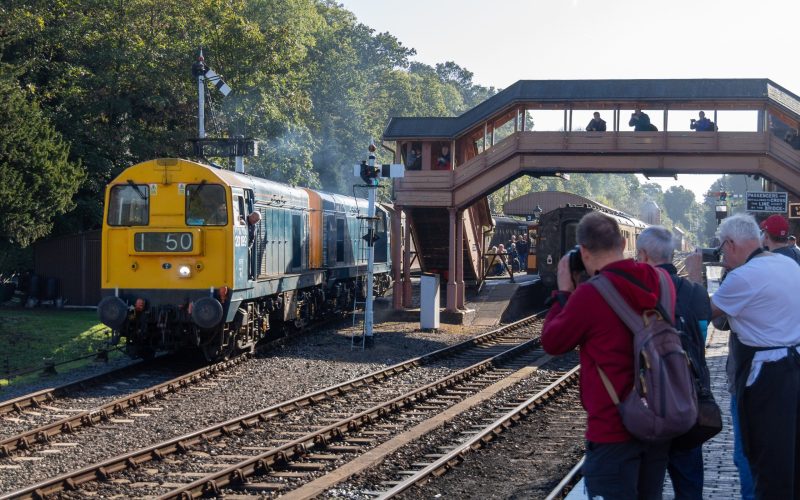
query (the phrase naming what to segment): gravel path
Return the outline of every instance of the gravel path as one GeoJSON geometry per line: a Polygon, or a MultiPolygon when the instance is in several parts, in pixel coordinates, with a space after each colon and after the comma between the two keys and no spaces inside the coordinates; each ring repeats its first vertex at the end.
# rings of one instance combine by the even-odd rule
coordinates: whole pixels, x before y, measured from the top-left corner
{"type": "Polygon", "coordinates": [[[297,396],[357,377],[384,367],[464,340],[484,331],[478,328],[444,325],[438,334],[415,331],[415,324],[385,322],[376,325],[375,347],[364,351],[351,348],[352,329],[318,331],[299,336],[211,381],[167,397],[164,403],[158,401],[135,415],[123,417],[134,421],[130,423],[103,424],[82,432],[72,440],[67,436],[60,436],[54,440],[62,445],[31,452],[13,459],[0,459],[0,492],[9,492],[62,473],[167,439],[191,432],[238,415],[254,411],[297,396]]]}

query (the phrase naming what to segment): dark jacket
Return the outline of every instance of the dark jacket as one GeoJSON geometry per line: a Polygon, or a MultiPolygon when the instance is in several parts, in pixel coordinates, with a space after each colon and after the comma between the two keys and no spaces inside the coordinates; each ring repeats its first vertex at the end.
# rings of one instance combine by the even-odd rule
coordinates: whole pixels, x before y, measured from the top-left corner
{"type": "Polygon", "coordinates": [[[635,131],[652,131],[649,115],[641,111],[639,115],[632,115],[632,116],[629,122],[629,126],[633,126],[635,131]]]}
{"type": "MultiPolygon", "coordinates": [[[[606,302],[594,286],[583,283],[571,294],[563,307],[558,302],[554,303],[546,317],[541,338],[544,350],[550,354],[563,354],[579,346],[581,369],[580,378],[582,403],[587,412],[588,421],[585,439],[599,443],[623,442],[633,439],[624,427],[619,412],[604,387],[597,369],[598,363],[608,376],[622,401],[633,388],[633,335],[606,302]]],[[[631,259],[625,259],[608,265],[602,270],[629,304],[638,312],[654,308],[657,304],[659,287],[658,270],[647,264],[637,263],[631,259]],[[618,269],[635,277],[653,292],[648,292],[615,273],[604,271],[618,269]]]]}
{"type": "Polygon", "coordinates": [[[780,247],[773,250],[772,249],[772,253],[777,253],[789,257],[800,265],[800,249],[793,245],[788,245],[790,246],[780,247]]]}
{"type": "Polygon", "coordinates": [[[713,127],[712,123],[709,119],[705,117],[694,121],[690,123],[690,128],[696,131],[713,131],[713,127]]]}
{"type": "Polygon", "coordinates": [[[586,131],[606,131],[606,122],[602,119],[598,119],[596,120],[593,118],[586,127],[586,131]]]}

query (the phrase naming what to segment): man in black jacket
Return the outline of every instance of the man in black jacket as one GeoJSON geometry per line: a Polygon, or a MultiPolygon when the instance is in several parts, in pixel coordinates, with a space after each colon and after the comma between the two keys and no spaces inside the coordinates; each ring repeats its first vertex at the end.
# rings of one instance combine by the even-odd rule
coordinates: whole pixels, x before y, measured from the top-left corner
{"type": "Polygon", "coordinates": [[[650,117],[639,108],[636,108],[629,121],[629,126],[634,127],[634,131],[653,131],[653,127],[651,126],[650,117]]]}
{"type": "Polygon", "coordinates": [[[606,123],[600,116],[600,112],[594,112],[593,118],[586,127],[586,131],[593,131],[602,132],[606,131],[606,123]]]}
{"type": "MultiPolygon", "coordinates": [[[[672,233],[662,226],[649,226],[637,237],[637,260],[667,270],[674,283],[676,291],[676,326],[690,337],[692,343],[689,354],[699,371],[701,384],[710,388],[710,379],[704,355],[706,332],[711,316],[710,300],[705,289],[700,285],[678,276],[676,268],[673,264],[674,244],[672,233]]],[[[701,445],[689,450],[671,449],[669,455],[668,470],[675,492],[675,498],[683,500],[701,500],[703,489],[703,462],[701,445]]],[[[701,258],[701,254],[697,253],[689,258],[701,258]]]]}

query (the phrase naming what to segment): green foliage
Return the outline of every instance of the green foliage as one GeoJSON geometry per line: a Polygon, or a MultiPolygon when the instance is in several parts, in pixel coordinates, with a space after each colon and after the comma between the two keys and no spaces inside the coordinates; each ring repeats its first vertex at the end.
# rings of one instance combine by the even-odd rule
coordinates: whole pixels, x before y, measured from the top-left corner
{"type": "MultiPolygon", "coordinates": [[[[6,385],[10,382],[6,373],[42,367],[45,357],[59,363],[95,353],[108,340],[107,329],[97,321],[96,313],[85,311],[73,311],[0,309],[0,344],[5,346],[0,359],[0,386],[6,385]]],[[[93,362],[89,359],[58,367],[58,371],[67,371],[93,362]]],[[[115,356],[123,356],[120,352],[115,356]]],[[[38,373],[31,376],[39,377],[38,373]]]]}
{"type": "Polygon", "coordinates": [[[7,76],[0,67],[0,240],[24,247],[49,232],[55,217],[73,207],[71,200],[84,176],[79,164],[67,160],[69,148],[36,103],[29,101],[14,79],[7,76]]]}

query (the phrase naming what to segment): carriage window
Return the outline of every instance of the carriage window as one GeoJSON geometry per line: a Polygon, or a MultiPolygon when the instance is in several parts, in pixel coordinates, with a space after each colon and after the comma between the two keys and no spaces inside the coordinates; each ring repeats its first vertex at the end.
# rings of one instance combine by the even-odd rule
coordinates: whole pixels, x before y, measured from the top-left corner
{"type": "Polygon", "coordinates": [[[223,226],[227,224],[227,207],[224,187],[220,185],[213,185],[202,183],[186,186],[186,224],[190,226],[223,226]]]}
{"type": "Polygon", "coordinates": [[[108,224],[112,226],[140,226],[149,224],[149,186],[144,184],[140,184],[128,183],[130,184],[113,186],[111,190],[109,198],[108,217],[108,224]]]}

